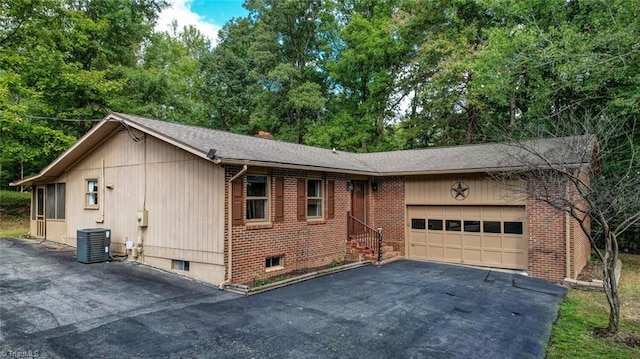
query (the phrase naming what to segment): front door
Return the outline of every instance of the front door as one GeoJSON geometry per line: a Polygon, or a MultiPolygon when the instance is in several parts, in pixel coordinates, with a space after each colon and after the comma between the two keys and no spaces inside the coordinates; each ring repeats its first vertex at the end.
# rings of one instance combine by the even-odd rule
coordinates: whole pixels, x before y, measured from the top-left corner
{"type": "MultiPolygon", "coordinates": [[[[351,196],[351,213],[354,218],[360,221],[364,224],[366,223],[366,182],[353,181],[353,190],[351,196]]],[[[364,231],[364,226],[357,226],[353,229],[357,232],[356,233],[364,231]]]]}
{"type": "Polygon", "coordinates": [[[37,187],[35,195],[37,200],[35,202],[36,206],[35,210],[36,216],[36,238],[46,238],[46,222],[45,217],[46,219],[45,210],[45,187],[37,187]]]}

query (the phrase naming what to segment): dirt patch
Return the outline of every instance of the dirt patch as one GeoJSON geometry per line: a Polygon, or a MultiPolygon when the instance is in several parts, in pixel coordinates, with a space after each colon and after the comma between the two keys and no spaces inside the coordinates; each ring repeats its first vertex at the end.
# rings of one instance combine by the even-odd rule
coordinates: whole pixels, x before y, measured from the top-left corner
{"type": "Polygon", "coordinates": [[[630,347],[636,348],[640,348],[640,335],[633,332],[628,332],[621,330],[618,331],[618,333],[612,335],[612,334],[608,332],[607,328],[601,327],[593,329],[593,335],[598,338],[609,338],[619,343],[625,344],[630,347]]]}
{"type": "Polygon", "coordinates": [[[578,276],[577,280],[588,282],[595,279],[598,280],[603,280],[603,273],[602,264],[598,261],[588,261],[586,265],[578,276]]]}

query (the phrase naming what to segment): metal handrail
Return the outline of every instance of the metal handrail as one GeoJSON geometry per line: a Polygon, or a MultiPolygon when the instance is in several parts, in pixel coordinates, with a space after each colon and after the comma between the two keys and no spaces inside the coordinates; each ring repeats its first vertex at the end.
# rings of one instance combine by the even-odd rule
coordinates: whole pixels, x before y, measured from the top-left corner
{"type": "Polygon", "coordinates": [[[351,212],[347,212],[348,236],[349,240],[354,240],[361,246],[368,248],[374,252],[373,254],[378,258],[378,261],[382,261],[382,254],[381,250],[382,244],[382,228],[376,228],[371,227],[365,223],[351,215],[351,212]]]}

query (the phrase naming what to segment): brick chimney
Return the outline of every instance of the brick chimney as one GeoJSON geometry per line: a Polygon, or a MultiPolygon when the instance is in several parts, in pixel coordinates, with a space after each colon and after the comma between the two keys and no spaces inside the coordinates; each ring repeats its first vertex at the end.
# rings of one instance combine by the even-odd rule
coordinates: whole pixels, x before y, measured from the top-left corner
{"type": "Polygon", "coordinates": [[[274,139],[270,132],[264,131],[259,131],[256,137],[267,139],[271,139],[272,140],[274,139]]]}

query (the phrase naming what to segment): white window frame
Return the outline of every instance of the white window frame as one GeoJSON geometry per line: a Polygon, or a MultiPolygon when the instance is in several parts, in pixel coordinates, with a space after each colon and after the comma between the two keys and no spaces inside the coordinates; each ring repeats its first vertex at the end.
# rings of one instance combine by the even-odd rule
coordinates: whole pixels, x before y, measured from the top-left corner
{"type": "Polygon", "coordinates": [[[284,268],[284,255],[279,255],[275,256],[265,257],[265,271],[267,272],[272,271],[279,270],[284,268]],[[273,265],[273,259],[277,259],[276,258],[278,259],[278,264],[273,265]]]}
{"type": "Polygon", "coordinates": [[[95,178],[85,179],[85,208],[92,209],[99,209],[99,199],[100,193],[99,188],[99,179],[95,178]],[[95,181],[95,187],[91,189],[90,185],[95,181]],[[90,200],[93,196],[94,200],[90,200]],[[90,203],[94,201],[96,203],[90,203]]]}
{"type": "Polygon", "coordinates": [[[308,219],[324,219],[324,180],[321,178],[307,178],[306,209],[306,214],[308,219]],[[318,215],[310,216],[309,211],[310,201],[318,201],[320,206],[318,215]],[[318,188],[320,193],[317,193],[316,196],[310,196],[309,192],[311,188],[311,182],[318,182],[319,184],[318,188]]]}
{"type": "Polygon", "coordinates": [[[262,174],[248,174],[246,178],[245,185],[246,196],[245,199],[245,217],[247,222],[270,222],[270,179],[268,175],[262,174]],[[265,196],[249,196],[249,177],[265,177],[265,196]],[[264,201],[264,207],[265,209],[264,218],[249,218],[248,214],[250,209],[249,202],[252,201],[260,201],[260,200],[264,201]]]}
{"type": "Polygon", "coordinates": [[[172,269],[178,271],[183,271],[188,272],[190,269],[190,262],[185,260],[174,260],[176,259],[172,260],[172,269]]]}

